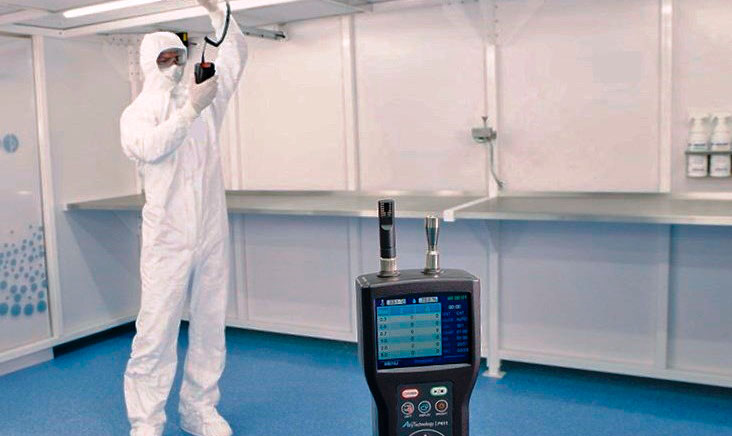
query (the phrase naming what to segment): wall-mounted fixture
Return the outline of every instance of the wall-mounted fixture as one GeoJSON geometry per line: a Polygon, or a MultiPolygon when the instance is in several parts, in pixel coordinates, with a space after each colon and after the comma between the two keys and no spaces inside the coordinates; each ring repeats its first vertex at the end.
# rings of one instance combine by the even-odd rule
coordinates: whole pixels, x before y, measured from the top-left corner
{"type": "Polygon", "coordinates": [[[691,178],[729,178],[732,174],[732,132],[729,127],[732,114],[724,112],[711,114],[699,112],[690,114],[690,127],[688,143],[686,152],[687,158],[687,176],[691,178]]]}
{"type": "Polygon", "coordinates": [[[495,162],[496,162],[495,155],[495,141],[497,138],[497,132],[492,127],[488,126],[488,116],[482,116],[483,126],[472,129],[472,136],[474,141],[481,144],[489,144],[490,157],[491,161],[490,166],[491,175],[500,190],[505,187],[505,182],[498,177],[495,162]]]}

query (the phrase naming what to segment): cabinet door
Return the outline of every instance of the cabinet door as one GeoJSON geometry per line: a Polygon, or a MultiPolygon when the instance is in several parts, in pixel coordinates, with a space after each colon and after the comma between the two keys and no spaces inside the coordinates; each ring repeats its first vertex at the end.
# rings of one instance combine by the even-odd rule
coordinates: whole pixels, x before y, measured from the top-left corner
{"type": "Polygon", "coordinates": [[[30,39],[24,38],[0,37],[0,58],[9,60],[0,73],[0,94],[2,98],[0,109],[0,220],[0,352],[48,338],[51,334],[48,299],[48,283],[46,270],[38,144],[36,133],[36,111],[34,99],[32,48],[30,39]]]}

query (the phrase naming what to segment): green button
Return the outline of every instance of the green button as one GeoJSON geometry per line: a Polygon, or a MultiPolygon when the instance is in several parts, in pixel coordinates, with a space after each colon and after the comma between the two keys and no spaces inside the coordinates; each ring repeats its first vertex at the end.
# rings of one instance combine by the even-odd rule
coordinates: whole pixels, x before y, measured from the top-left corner
{"type": "Polygon", "coordinates": [[[436,386],[438,387],[433,387],[430,391],[431,395],[435,397],[445,396],[448,392],[448,391],[447,387],[443,386],[436,386]]]}

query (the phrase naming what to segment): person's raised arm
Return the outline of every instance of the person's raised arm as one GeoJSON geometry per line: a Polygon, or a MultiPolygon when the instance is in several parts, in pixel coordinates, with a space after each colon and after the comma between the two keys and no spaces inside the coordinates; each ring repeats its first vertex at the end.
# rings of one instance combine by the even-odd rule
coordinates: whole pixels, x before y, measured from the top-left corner
{"type": "MultiPolygon", "coordinates": [[[[217,96],[212,105],[214,116],[218,126],[220,126],[229,101],[237,88],[248,58],[248,47],[243,33],[233,17],[231,17],[228,34],[224,42],[219,48],[216,59],[216,74],[219,78],[219,90],[217,96]]],[[[212,24],[216,32],[216,38],[221,39],[226,21],[226,11],[222,8],[224,4],[219,4],[217,0],[198,0],[201,5],[208,10],[212,24]]]]}

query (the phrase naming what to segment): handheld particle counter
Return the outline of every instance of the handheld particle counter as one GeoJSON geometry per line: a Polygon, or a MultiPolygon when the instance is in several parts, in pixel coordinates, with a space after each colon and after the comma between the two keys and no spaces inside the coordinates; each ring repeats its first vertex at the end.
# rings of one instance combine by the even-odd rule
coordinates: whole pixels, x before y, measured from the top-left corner
{"type": "Polygon", "coordinates": [[[381,249],[381,272],[360,276],[357,280],[359,327],[359,352],[368,385],[373,397],[373,423],[375,436],[467,436],[469,432],[469,401],[478,375],[480,358],[480,281],[464,270],[440,268],[438,249],[439,221],[436,217],[426,217],[425,224],[428,245],[426,268],[398,271],[396,261],[395,214],[393,200],[381,200],[379,204],[379,226],[381,249]]]}

